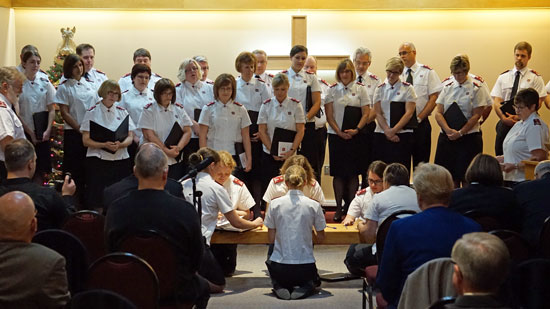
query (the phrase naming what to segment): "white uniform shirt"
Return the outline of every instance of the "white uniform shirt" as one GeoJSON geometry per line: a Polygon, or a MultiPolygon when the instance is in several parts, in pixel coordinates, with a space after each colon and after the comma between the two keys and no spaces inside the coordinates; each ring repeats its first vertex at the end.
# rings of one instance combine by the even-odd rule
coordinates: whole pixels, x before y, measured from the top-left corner
{"type": "Polygon", "coordinates": [[[266,100],[270,98],[271,96],[264,81],[258,78],[251,78],[250,82],[245,82],[242,78],[238,77],[236,81],[236,95],[235,100],[243,105],[248,111],[252,111],[259,112],[262,103],[266,100]]]}
{"type": "Polygon", "coordinates": [[[324,106],[326,103],[325,99],[328,92],[328,90],[330,86],[326,81],[322,79],[318,79],[319,84],[321,89],[321,100],[320,117],[314,116],[315,121],[315,125],[316,129],[320,128],[325,127],[327,122],[325,108],[324,106]]]}
{"type": "MultiPolygon", "coordinates": [[[[390,102],[416,102],[417,98],[414,88],[409,84],[400,80],[398,81],[392,86],[388,83],[387,78],[383,83],[376,88],[374,96],[374,104],[380,101],[381,105],[381,109],[384,117],[388,126],[390,126],[390,102]]],[[[383,130],[377,119],[375,133],[383,133],[383,130]]],[[[397,133],[403,133],[412,132],[412,129],[403,129],[397,133]]]]}
{"type": "MultiPolygon", "coordinates": [[[[127,73],[127,74],[120,78],[118,82],[122,92],[123,92],[132,88],[133,86],[133,82],[131,78],[131,73],[127,73]]],[[[155,73],[152,73],[148,84],[148,89],[153,90],[156,83],[156,82],[162,78],[161,76],[155,73]]]]}
{"type": "Polygon", "coordinates": [[[350,204],[348,210],[347,215],[353,216],[357,219],[364,219],[364,215],[366,212],[368,207],[371,205],[372,199],[374,195],[370,187],[361,190],[357,192],[354,198],[350,204]]]}
{"type": "MultiPolygon", "coordinates": [[[[333,111],[333,117],[339,128],[341,129],[343,123],[345,107],[348,106],[358,107],[371,106],[371,101],[368,95],[367,88],[362,83],[356,82],[349,83],[352,85],[345,86],[343,83],[339,82],[330,87],[326,99],[326,103],[332,103],[333,111]]],[[[329,124],[328,131],[329,134],[336,134],[336,132],[329,124]]]]}
{"type": "MultiPolygon", "coordinates": [[[[127,110],[119,106],[116,101],[110,109],[100,102],[87,111],[84,117],[81,127],[81,131],[85,131],[90,132],[90,122],[92,121],[112,131],[116,131],[121,124],[129,114],[127,110]]],[[[120,148],[113,154],[100,148],[96,148],[88,147],[86,157],[96,157],[102,159],[100,160],[113,161],[130,158],[126,147],[120,148]]],[[[128,124],[128,130],[131,131],[135,130],[135,124],[130,117],[128,124]]]]}
{"type": "MultiPolygon", "coordinates": [[[[102,83],[108,79],[107,75],[105,73],[94,68],[90,69],[87,73],[84,73],[82,77],[97,91],[100,87],[102,83]]],[[[62,76],[59,81],[61,83],[68,79],[63,76],[62,76]]]]}
{"type": "MultiPolygon", "coordinates": [[[[508,70],[502,73],[499,76],[491,92],[491,96],[500,98],[504,101],[510,100],[510,98],[515,78],[515,75],[518,70],[515,66],[512,70],[508,70]]],[[[517,91],[528,88],[534,88],[541,98],[546,96],[546,91],[544,88],[544,83],[542,78],[537,72],[526,67],[520,70],[520,78],[517,91]]]]}
{"type": "MultiPolygon", "coordinates": [[[[452,103],[456,102],[465,117],[469,120],[472,116],[475,108],[487,106],[487,97],[480,84],[469,77],[463,84],[459,84],[456,80],[451,82],[447,82],[441,93],[436,101],[437,104],[443,104],[445,112],[448,109],[452,103]]],[[[470,131],[464,134],[479,132],[479,122],[477,122],[470,131]]],[[[442,129],[440,133],[444,133],[442,129]]]]}
{"type": "MultiPolygon", "coordinates": [[[[118,106],[125,108],[128,112],[133,122],[137,125],[138,123],[144,108],[148,103],[154,103],[153,91],[146,88],[142,93],[133,86],[129,89],[122,93],[122,97],[120,102],[118,102],[118,106]]],[[[142,135],[141,130],[136,128],[134,132],[137,137],[141,139],[142,135]]]]}
{"type": "MultiPolygon", "coordinates": [[[[206,83],[199,80],[194,85],[186,81],[176,84],[176,101],[184,106],[184,108],[190,119],[198,122],[199,119],[194,118],[195,113],[195,109],[202,110],[203,106],[209,103],[214,101],[213,88],[211,84],[206,83]]],[[[193,130],[191,138],[198,138],[198,137],[193,130]]]]}
{"type": "MultiPolygon", "coordinates": [[[[40,69],[35,76],[41,78],[39,77],[45,78],[49,80],[49,75],[44,71],[40,69]]],[[[16,66],[16,69],[20,72],[24,74],[25,74],[25,70],[22,65],[23,64],[20,64],[16,66]]]]}
{"type": "MultiPolygon", "coordinates": [[[[255,205],[255,202],[253,198],[245,184],[239,179],[230,174],[228,179],[224,182],[223,186],[228,194],[232,204],[233,210],[238,210],[247,211],[255,205]]],[[[217,227],[228,223],[229,222],[224,216],[217,221],[217,227]]]]}
{"type": "Polygon", "coordinates": [[[272,79],[273,81],[274,75],[266,72],[263,73],[259,75],[256,74],[253,76],[258,77],[264,81],[266,85],[269,95],[269,97],[273,96],[272,79]]]}
{"type": "MultiPolygon", "coordinates": [[[[48,111],[48,105],[53,103],[56,92],[55,88],[47,78],[41,77],[36,74],[34,81],[26,80],[23,85],[23,89],[19,99],[20,116],[25,123],[31,130],[35,130],[33,114],[40,112],[48,111]]],[[[40,135],[38,139],[43,138],[40,135]]]]}
{"type": "Polygon", "coordinates": [[[356,80],[362,83],[367,88],[367,92],[372,103],[372,104],[376,103],[374,101],[374,93],[376,89],[382,82],[377,76],[368,71],[365,74],[361,75],[361,80],[359,80],[359,75],[356,80]]]}
{"type": "MultiPolygon", "coordinates": [[[[24,132],[23,126],[21,122],[13,110],[11,104],[6,97],[0,94],[0,141],[9,136],[15,139],[26,138],[24,132]]],[[[0,161],[5,161],[5,153],[0,146],[0,161]]]]}
{"type": "MultiPolygon", "coordinates": [[[[287,70],[282,71],[282,73],[287,74],[290,84],[288,95],[289,96],[298,100],[303,103],[302,104],[304,115],[307,115],[306,108],[307,86],[311,86],[311,93],[320,92],[321,90],[317,76],[313,73],[308,72],[302,69],[301,71],[297,73],[291,68],[287,70]]],[[[309,120],[305,119],[309,122],[314,122],[314,120],[309,120]]]]}
{"type": "Polygon", "coordinates": [[[251,122],[246,109],[241,104],[230,99],[225,105],[217,100],[208,104],[203,106],[199,121],[199,124],[208,126],[207,142],[207,146],[217,151],[224,150],[228,152],[232,155],[236,155],[235,147],[235,143],[242,143],[242,137],[241,130],[246,127],[250,126],[251,122]]]}
{"type": "MultiPolygon", "coordinates": [[[[85,112],[100,100],[96,90],[82,78],[78,81],[72,78],[59,85],[55,96],[54,103],[65,105],[69,105],[69,112],[73,119],[80,125],[81,125],[85,112]]],[[[64,126],[65,129],[73,129],[69,124],[65,123],[64,126]]]]}
{"type": "Polygon", "coordinates": [[[418,207],[416,191],[408,186],[402,185],[397,186],[393,186],[373,196],[371,207],[368,207],[364,215],[366,219],[378,222],[378,226],[388,217],[395,212],[403,210],[412,210],[418,212],[422,211],[418,207]]]}
{"type": "Polygon", "coordinates": [[[303,192],[298,190],[291,190],[285,195],[275,200],[273,200],[266,215],[264,223],[267,228],[276,230],[274,248],[272,255],[269,259],[275,262],[285,264],[304,264],[315,263],[315,259],[313,255],[312,228],[319,232],[326,228],[326,223],[321,206],[319,203],[304,196],[303,192]]]}
{"type": "MultiPolygon", "coordinates": [[[[535,111],[524,121],[520,121],[516,122],[507,135],[503,143],[504,163],[518,164],[523,160],[528,160],[531,156],[531,151],[539,149],[542,149],[546,151],[550,150],[545,144],[550,144],[549,130],[547,125],[535,111]]],[[[503,172],[504,180],[517,182],[525,180],[524,170],[515,169],[510,172],[504,174],[503,172]]]]}
{"type": "MultiPolygon", "coordinates": [[[[155,101],[155,103],[149,103],[144,108],[138,124],[138,128],[143,129],[148,129],[153,130],[162,143],[164,142],[168,136],[175,122],[176,122],[180,125],[182,129],[186,126],[191,126],[192,124],[182,105],[178,103],[171,104],[166,108],[163,107],[155,101]]],[[[175,158],[168,157],[168,164],[171,165],[177,163],[175,158]]],[[[148,142],[143,135],[141,144],[148,142]]]]}
{"type": "MultiPolygon", "coordinates": [[[[284,180],[284,175],[280,175],[271,179],[267,188],[263,196],[263,200],[268,203],[275,199],[285,195],[289,190],[284,180]]],[[[304,194],[305,196],[322,204],[325,203],[325,198],[321,187],[317,181],[314,179],[312,184],[306,184],[303,189],[304,194]]]]}
{"type": "MultiPolygon", "coordinates": [[[[208,173],[198,172],[196,179],[196,189],[202,192],[201,202],[202,204],[201,228],[202,234],[206,239],[208,245],[210,245],[210,241],[213,233],[216,227],[217,222],[218,212],[225,214],[233,210],[231,201],[227,192],[220,184],[216,183],[208,173]]],[[[193,197],[192,180],[188,179],[182,183],[183,187],[183,195],[188,202],[193,203],[193,197]]]]}
{"type": "MultiPolygon", "coordinates": [[[[442,90],[442,86],[441,81],[435,71],[429,67],[416,62],[410,69],[412,70],[411,73],[413,77],[413,84],[415,92],[417,96],[416,105],[416,115],[419,115],[425,107],[429,99],[429,95],[440,92],[442,90]]],[[[403,72],[401,76],[401,80],[406,82],[408,75],[408,69],[410,68],[405,67],[403,72]]]]}
{"type": "MultiPolygon", "coordinates": [[[[493,102],[491,97],[489,88],[487,84],[482,77],[471,73],[468,74],[468,75],[470,79],[474,82],[480,85],[480,91],[482,91],[483,92],[486,99],[486,106],[492,106],[493,102]]],[[[449,84],[455,81],[455,79],[453,75],[451,75],[451,76],[442,81],[443,88],[449,84]]]]}
{"type": "Polygon", "coordinates": [[[549,95],[550,93],[550,81],[549,81],[546,86],[546,90],[549,95]]]}

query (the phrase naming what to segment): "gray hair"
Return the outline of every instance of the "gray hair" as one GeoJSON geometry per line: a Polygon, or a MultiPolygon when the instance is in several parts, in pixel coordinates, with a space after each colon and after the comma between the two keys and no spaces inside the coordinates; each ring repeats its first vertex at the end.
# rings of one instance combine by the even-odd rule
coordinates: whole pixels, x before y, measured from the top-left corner
{"type": "Polygon", "coordinates": [[[34,147],[31,142],[26,139],[16,139],[8,144],[5,148],[5,161],[6,169],[11,172],[18,171],[24,169],[27,164],[35,158],[35,151],[34,147]]]}
{"type": "Polygon", "coordinates": [[[206,56],[200,55],[196,55],[198,56],[194,56],[193,59],[198,62],[200,63],[201,62],[208,62],[208,60],[206,56]]]}
{"type": "Polygon", "coordinates": [[[369,61],[372,61],[372,55],[371,51],[367,48],[363,47],[360,47],[355,50],[353,60],[355,63],[355,60],[359,57],[366,55],[370,56],[369,57],[369,61]]]}
{"type": "Polygon", "coordinates": [[[198,61],[192,58],[188,58],[183,60],[179,67],[177,77],[181,82],[185,82],[185,68],[191,63],[195,64],[197,68],[197,76],[199,80],[202,78],[202,71],[198,61]]]}
{"type": "Polygon", "coordinates": [[[146,143],[140,147],[140,149],[135,158],[135,171],[136,177],[141,178],[153,178],[160,177],[168,168],[168,160],[166,154],[156,145],[152,143],[146,143]]]}
{"type": "Polygon", "coordinates": [[[385,169],[383,175],[383,180],[392,186],[405,185],[409,185],[409,181],[410,177],[407,168],[403,164],[397,163],[390,163],[385,169]]]}
{"type": "Polygon", "coordinates": [[[404,42],[400,45],[402,46],[406,46],[410,48],[412,52],[413,51],[416,51],[415,45],[411,42],[404,42]]]}
{"type": "Polygon", "coordinates": [[[464,279],[475,292],[496,292],[506,278],[508,270],[510,258],[508,249],[502,240],[496,236],[483,232],[467,233],[456,241],[453,247],[451,255],[452,260],[457,264],[464,279]]]}
{"type": "Polygon", "coordinates": [[[537,179],[538,179],[542,178],[545,174],[550,173],[550,160],[545,160],[540,162],[539,162],[535,168],[535,172],[534,172],[537,179]]]}
{"type": "Polygon", "coordinates": [[[261,54],[265,56],[266,57],[266,61],[268,57],[265,51],[260,49],[255,49],[257,50],[252,51],[252,54],[256,55],[257,54],[261,54]]]}
{"type": "Polygon", "coordinates": [[[427,163],[420,163],[414,171],[413,182],[415,191],[417,192],[417,196],[424,201],[427,205],[437,204],[448,205],[454,186],[451,174],[447,169],[439,165],[427,163]]]}

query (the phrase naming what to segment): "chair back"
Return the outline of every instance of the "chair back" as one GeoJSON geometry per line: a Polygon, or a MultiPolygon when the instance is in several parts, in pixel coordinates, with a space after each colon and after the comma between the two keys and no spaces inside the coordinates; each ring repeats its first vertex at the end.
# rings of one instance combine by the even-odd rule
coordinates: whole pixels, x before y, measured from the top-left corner
{"type": "Polygon", "coordinates": [[[513,231],[505,230],[496,230],[488,232],[500,238],[506,245],[509,251],[510,257],[513,263],[517,264],[529,259],[530,255],[530,247],[528,242],[518,233],[513,231]]]}
{"type": "Polygon", "coordinates": [[[511,291],[515,294],[513,298],[513,304],[512,308],[548,308],[548,295],[550,295],[550,260],[544,259],[531,259],[518,265],[513,272],[511,278],[511,291]]]}
{"type": "Polygon", "coordinates": [[[114,292],[106,290],[96,289],[98,290],[91,290],[82,292],[75,295],[73,297],[69,303],[66,308],[69,309],[102,309],[106,308],[113,309],[137,309],[137,307],[130,301],[126,298],[114,292]]]}
{"type": "Polygon", "coordinates": [[[119,251],[128,252],[136,255],[148,262],[154,269],[159,281],[160,297],[161,301],[175,296],[175,292],[178,269],[178,262],[175,249],[172,243],[164,236],[153,230],[137,232],[136,234],[128,235],[121,243],[119,251]]]}
{"type": "Polygon", "coordinates": [[[81,241],[73,235],[65,231],[56,229],[49,229],[38,232],[33,238],[32,242],[40,244],[55,251],[64,257],[66,262],[66,268],[69,291],[73,294],[83,291],[86,280],[88,265],[87,251],[81,241]]]}
{"type": "Polygon", "coordinates": [[[139,308],[157,308],[159,292],[158,287],[158,279],[153,269],[147,262],[133,254],[119,252],[106,255],[98,259],[90,266],[88,276],[88,288],[95,289],[104,289],[112,291],[125,297],[134,303],[139,308]]]}
{"type": "Polygon", "coordinates": [[[378,228],[376,236],[376,253],[378,264],[380,263],[382,256],[385,240],[390,227],[392,222],[401,218],[412,215],[416,214],[416,212],[412,210],[402,210],[393,213],[382,222],[378,228]]]}
{"type": "Polygon", "coordinates": [[[539,251],[541,255],[541,257],[548,259],[550,259],[550,217],[549,217],[545,219],[543,226],[541,230],[539,245],[539,251]]]}
{"type": "Polygon", "coordinates": [[[504,225],[500,221],[499,219],[493,216],[489,215],[482,211],[474,209],[466,212],[463,215],[477,222],[482,228],[484,232],[487,232],[495,230],[503,229],[504,225]]]}
{"type": "Polygon", "coordinates": [[[88,210],[83,210],[71,214],[64,224],[62,229],[74,235],[82,241],[88,251],[90,263],[94,261],[106,254],[104,239],[104,233],[105,217],[97,212],[88,210]]]}

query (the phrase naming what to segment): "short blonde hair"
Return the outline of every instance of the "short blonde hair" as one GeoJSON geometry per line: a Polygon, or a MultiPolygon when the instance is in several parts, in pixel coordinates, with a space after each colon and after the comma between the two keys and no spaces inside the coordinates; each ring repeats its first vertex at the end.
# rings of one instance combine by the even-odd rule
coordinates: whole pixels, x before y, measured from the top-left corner
{"type": "Polygon", "coordinates": [[[313,169],[310,164],[306,157],[302,155],[293,155],[286,160],[285,160],[280,170],[280,175],[285,175],[288,169],[292,166],[296,165],[300,166],[304,169],[306,176],[306,183],[308,184],[312,184],[315,179],[315,175],[313,169]]]}
{"type": "Polygon", "coordinates": [[[298,165],[291,165],[286,171],[284,175],[285,179],[285,181],[290,189],[298,189],[303,187],[306,183],[306,173],[304,169],[300,166],[298,165]]]}
{"type": "Polygon", "coordinates": [[[439,165],[427,163],[420,163],[414,171],[413,181],[414,187],[418,197],[423,200],[427,204],[439,204],[448,205],[454,187],[454,183],[451,175],[449,171],[443,167],[439,165]]]}
{"type": "Polygon", "coordinates": [[[220,157],[220,161],[219,163],[224,166],[231,168],[232,171],[236,166],[236,163],[231,154],[228,152],[224,150],[220,150],[222,151],[218,151],[218,153],[220,157]]]}
{"type": "Polygon", "coordinates": [[[199,81],[202,77],[202,73],[201,68],[198,62],[195,60],[191,58],[187,58],[182,61],[182,62],[179,67],[177,77],[181,82],[185,82],[185,69],[189,64],[194,63],[197,68],[197,76],[199,81]]]}
{"type": "Polygon", "coordinates": [[[106,98],[108,92],[117,91],[118,91],[118,93],[117,102],[121,100],[121,90],[119,85],[116,81],[108,79],[103,82],[98,90],[98,95],[103,98],[106,98]]]}
{"type": "Polygon", "coordinates": [[[402,59],[398,57],[391,57],[386,63],[386,65],[385,70],[388,71],[397,70],[399,73],[400,74],[403,72],[404,68],[404,63],[402,59]]]}
{"type": "Polygon", "coordinates": [[[340,62],[337,67],[335,73],[335,77],[338,82],[341,82],[340,73],[346,70],[350,70],[352,73],[352,81],[356,80],[356,75],[355,68],[352,61],[349,59],[345,59],[341,61],[340,62]]]}
{"type": "Polygon", "coordinates": [[[286,85],[288,88],[290,85],[289,80],[286,74],[282,73],[277,73],[279,74],[276,74],[272,81],[272,88],[279,87],[282,85],[286,85]]]}

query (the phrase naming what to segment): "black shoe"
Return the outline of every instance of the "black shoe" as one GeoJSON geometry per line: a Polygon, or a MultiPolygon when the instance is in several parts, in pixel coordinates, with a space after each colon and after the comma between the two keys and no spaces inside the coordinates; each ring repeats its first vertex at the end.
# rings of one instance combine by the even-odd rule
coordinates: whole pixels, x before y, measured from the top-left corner
{"type": "Polygon", "coordinates": [[[295,300],[307,297],[307,296],[311,295],[312,289],[309,287],[298,287],[294,289],[290,295],[290,299],[295,300]]]}
{"type": "Polygon", "coordinates": [[[343,215],[342,212],[341,207],[338,207],[333,218],[334,222],[341,222],[342,220],[343,215]]]}
{"type": "Polygon", "coordinates": [[[284,300],[289,300],[291,299],[291,295],[288,289],[283,288],[279,288],[275,289],[276,288],[272,289],[272,290],[277,297],[278,298],[284,300]]]}

